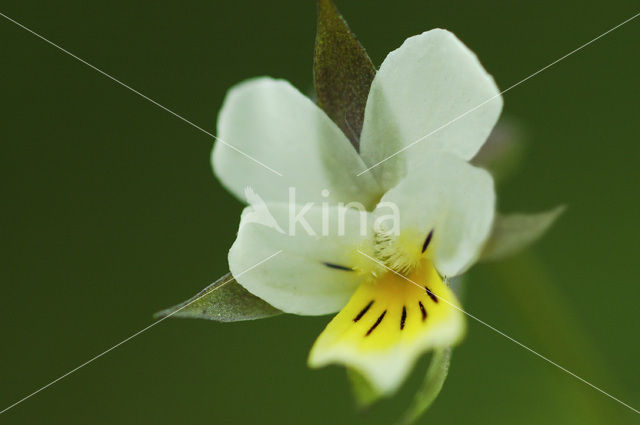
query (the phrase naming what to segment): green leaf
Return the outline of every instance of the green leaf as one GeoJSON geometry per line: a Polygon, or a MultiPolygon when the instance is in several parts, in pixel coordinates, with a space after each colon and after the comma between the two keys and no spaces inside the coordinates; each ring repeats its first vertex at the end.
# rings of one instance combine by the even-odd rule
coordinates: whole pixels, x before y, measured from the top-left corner
{"type": "Polygon", "coordinates": [[[239,284],[231,274],[228,273],[185,302],[156,313],[153,317],[160,318],[166,317],[195,318],[211,320],[221,322],[232,322],[258,319],[276,315],[282,312],[249,292],[239,284]]]}
{"type": "Polygon", "coordinates": [[[314,78],[317,103],[342,130],[357,150],[364,117],[364,112],[370,87],[376,71],[364,48],[359,42],[335,7],[331,0],[317,0],[318,16],[314,63],[314,78]]]}
{"type": "Polygon", "coordinates": [[[422,385],[414,397],[413,401],[398,424],[401,425],[409,425],[414,423],[425,413],[435,400],[439,394],[447,377],[450,363],[451,349],[448,347],[434,351],[429,367],[422,385]]]}
{"type": "Polygon", "coordinates": [[[357,405],[360,408],[366,408],[381,398],[382,394],[375,389],[359,372],[351,368],[347,368],[347,375],[351,384],[351,389],[357,405]]]}
{"type": "Polygon", "coordinates": [[[495,219],[491,235],[481,255],[480,261],[490,261],[501,260],[517,253],[540,238],[550,227],[554,222],[565,210],[565,206],[560,206],[545,212],[533,214],[518,214],[502,215],[498,214],[495,219]]]}

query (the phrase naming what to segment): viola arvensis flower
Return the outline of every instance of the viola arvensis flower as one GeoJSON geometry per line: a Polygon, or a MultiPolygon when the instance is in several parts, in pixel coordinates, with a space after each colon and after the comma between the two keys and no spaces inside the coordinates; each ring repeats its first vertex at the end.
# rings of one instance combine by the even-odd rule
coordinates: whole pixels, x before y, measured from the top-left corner
{"type": "Polygon", "coordinates": [[[398,388],[421,353],[458,343],[464,334],[465,324],[460,305],[445,279],[459,275],[473,265],[490,235],[495,213],[494,183],[489,173],[468,163],[487,139],[501,112],[502,102],[497,86],[472,52],[450,32],[438,28],[407,39],[402,46],[388,55],[374,77],[367,99],[358,152],[340,128],[318,106],[285,81],[264,77],[243,82],[230,90],[219,113],[218,134],[228,144],[216,143],[212,156],[214,173],[235,196],[250,204],[242,216],[236,240],[229,252],[229,268],[239,284],[251,293],[284,312],[301,315],[323,315],[338,312],[318,338],[310,352],[309,363],[314,368],[337,362],[359,371],[377,391],[389,394],[398,388]],[[280,172],[281,176],[246,158],[239,150],[280,172]],[[257,267],[251,267],[277,252],[276,256],[257,267]],[[485,101],[482,107],[469,111],[485,101]]]}
{"type": "Polygon", "coordinates": [[[543,234],[564,209],[560,207],[540,214],[496,214],[494,183],[490,173],[467,162],[502,164],[510,152],[494,133],[480,155],[476,155],[489,136],[501,112],[502,98],[492,78],[483,68],[474,54],[450,32],[436,29],[408,39],[376,69],[331,0],[318,0],[318,25],[314,58],[315,104],[287,82],[264,77],[246,81],[230,89],[218,117],[218,140],[212,154],[213,171],[229,191],[249,206],[242,213],[237,238],[228,254],[230,272],[184,303],[162,311],[157,316],[191,317],[227,322],[264,318],[284,312],[301,315],[324,315],[338,312],[312,346],[308,362],[314,368],[334,363],[346,365],[358,405],[365,406],[398,389],[420,355],[434,351],[423,384],[403,416],[402,424],[413,423],[431,404],[444,384],[449,366],[450,347],[461,340],[465,331],[464,313],[447,280],[463,273],[477,261],[498,260],[519,251],[543,234]]]}

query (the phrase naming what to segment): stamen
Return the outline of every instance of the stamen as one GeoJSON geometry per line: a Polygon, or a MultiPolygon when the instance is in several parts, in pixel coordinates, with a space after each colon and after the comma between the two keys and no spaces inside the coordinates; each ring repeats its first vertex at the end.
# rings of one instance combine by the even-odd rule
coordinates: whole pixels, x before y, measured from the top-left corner
{"type": "Polygon", "coordinates": [[[326,262],[322,263],[327,267],[331,268],[344,271],[355,271],[353,270],[355,269],[344,266],[326,262]]]}
{"type": "Polygon", "coordinates": [[[353,320],[355,322],[359,321],[370,308],[374,302],[374,300],[371,300],[359,313],[353,320]]]}
{"type": "Polygon", "coordinates": [[[427,317],[427,313],[425,308],[421,301],[419,301],[419,306],[421,311],[422,317],[422,321],[425,321],[427,317]]]}
{"type": "Polygon", "coordinates": [[[425,285],[426,292],[433,302],[438,303],[438,299],[434,293],[427,287],[425,285]]]}
{"type": "Polygon", "coordinates": [[[385,316],[387,312],[387,310],[384,310],[382,314],[380,315],[376,321],[372,326],[367,332],[365,336],[369,336],[374,329],[379,325],[385,316]]]}
{"type": "Polygon", "coordinates": [[[423,244],[422,249],[422,253],[424,253],[427,249],[432,239],[434,230],[431,230],[427,236],[426,239],[423,244]]]}
{"type": "Polygon", "coordinates": [[[420,255],[415,250],[415,245],[409,243],[406,236],[403,239],[402,235],[397,236],[390,232],[377,232],[375,235],[375,257],[381,261],[387,267],[403,275],[409,274],[418,264],[420,260],[420,255]]]}
{"type": "Polygon", "coordinates": [[[402,314],[400,324],[400,328],[402,331],[405,325],[406,317],[407,315],[406,306],[403,306],[402,314]]]}

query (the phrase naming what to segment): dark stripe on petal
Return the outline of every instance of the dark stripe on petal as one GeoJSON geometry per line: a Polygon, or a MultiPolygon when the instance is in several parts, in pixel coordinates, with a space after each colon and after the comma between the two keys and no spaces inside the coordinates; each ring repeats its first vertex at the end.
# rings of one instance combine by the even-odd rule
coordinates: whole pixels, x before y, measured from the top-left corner
{"type": "Polygon", "coordinates": [[[354,271],[353,268],[348,267],[331,263],[325,262],[323,264],[328,267],[331,268],[344,271],[354,271]]]}
{"type": "Polygon", "coordinates": [[[438,299],[434,293],[427,287],[425,285],[426,292],[433,302],[438,303],[438,299]]]}
{"type": "Polygon", "coordinates": [[[374,302],[374,300],[371,300],[358,314],[353,320],[355,322],[359,321],[370,308],[374,302]]]}
{"type": "Polygon", "coordinates": [[[382,314],[380,315],[376,321],[367,332],[365,336],[369,336],[374,329],[381,323],[387,312],[387,310],[384,310],[382,314]]]}
{"type": "Polygon", "coordinates": [[[406,308],[406,306],[403,306],[401,318],[400,324],[400,328],[402,331],[405,325],[407,313],[406,308]]]}
{"type": "Polygon", "coordinates": [[[421,301],[419,301],[419,305],[421,312],[422,316],[422,320],[425,321],[427,317],[427,313],[425,308],[421,301]]]}
{"type": "Polygon", "coordinates": [[[423,254],[427,249],[432,239],[433,235],[433,230],[431,230],[427,236],[423,244],[422,251],[423,254]]]}

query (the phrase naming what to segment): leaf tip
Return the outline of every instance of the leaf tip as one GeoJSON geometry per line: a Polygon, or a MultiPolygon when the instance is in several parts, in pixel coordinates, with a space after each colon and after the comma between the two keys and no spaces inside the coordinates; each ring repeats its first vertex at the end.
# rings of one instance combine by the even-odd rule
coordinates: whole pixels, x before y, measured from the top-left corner
{"type": "Polygon", "coordinates": [[[317,30],[315,46],[313,72],[317,104],[338,126],[351,142],[355,149],[359,150],[359,139],[362,128],[366,103],[370,87],[376,72],[374,67],[364,48],[359,42],[345,20],[331,0],[317,0],[317,30]]]}

